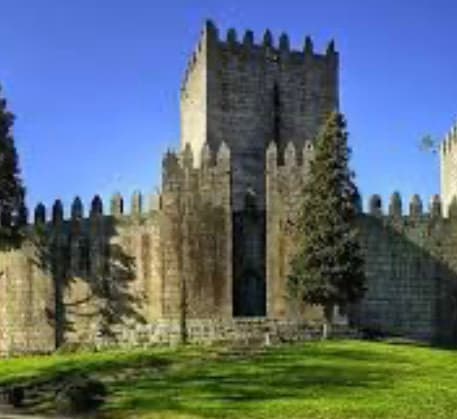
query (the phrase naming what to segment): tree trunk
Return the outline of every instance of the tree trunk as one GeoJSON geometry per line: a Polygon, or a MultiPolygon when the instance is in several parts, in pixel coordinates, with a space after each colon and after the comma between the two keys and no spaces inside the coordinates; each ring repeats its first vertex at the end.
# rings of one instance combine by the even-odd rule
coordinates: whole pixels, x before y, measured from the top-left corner
{"type": "Polygon", "coordinates": [[[181,272],[181,289],[180,314],[180,344],[186,344],[188,336],[187,335],[187,296],[186,283],[183,275],[181,272]]]}
{"type": "Polygon", "coordinates": [[[331,336],[331,332],[333,317],[334,305],[332,304],[326,304],[324,307],[324,319],[322,335],[322,340],[326,340],[331,336]]]}

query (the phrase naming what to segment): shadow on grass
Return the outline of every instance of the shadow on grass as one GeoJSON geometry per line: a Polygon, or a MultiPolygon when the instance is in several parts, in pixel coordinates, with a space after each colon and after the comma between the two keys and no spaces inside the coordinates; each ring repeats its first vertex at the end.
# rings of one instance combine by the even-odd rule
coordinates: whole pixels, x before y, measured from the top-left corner
{"type": "MultiPolygon", "coordinates": [[[[115,357],[106,357],[101,353],[87,354],[81,356],[77,354],[60,361],[57,356],[55,364],[41,368],[36,366],[32,361],[30,365],[32,372],[8,377],[0,381],[0,394],[14,388],[23,389],[25,398],[21,406],[20,413],[35,414],[49,413],[54,411],[55,396],[62,386],[76,377],[86,377],[99,378],[108,385],[117,380],[134,379],[145,372],[156,374],[170,366],[170,360],[155,354],[140,353],[115,357]]],[[[39,366],[39,357],[36,362],[39,366]]]]}
{"type": "Polygon", "coordinates": [[[52,412],[55,392],[65,380],[78,375],[87,375],[101,380],[108,388],[108,404],[100,411],[104,418],[138,417],[144,413],[162,415],[166,417],[236,417],[261,416],[259,409],[285,402],[289,406],[300,406],[323,398],[327,401],[357,397],[393,388],[396,380],[405,379],[413,370],[414,359],[406,353],[390,353],[388,345],[359,342],[337,343],[295,345],[261,350],[215,348],[189,348],[158,353],[141,351],[137,353],[73,355],[63,359],[56,358],[56,363],[48,367],[36,368],[33,376],[25,380],[18,377],[8,381],[9,385],[16,383],[28,386],[28,397],[25,405],[28,413],[52,412]]]}
{"type": "Polygon", "coordinates": [[[365,351],[343,350],[308,350],[304,346],[300,348],[265,352],[252,358],[243,356],[226,358],[222,356],[215,360],[205,360],[191,366],[182,364],[158,374],[150,373],[146,370],[132,381],[128,376],[123,380],[113,383],[113,403],[110,407],[110,413],[122,415],[128,412],[151,412],[175,415],[190,415],[194,417],[224,417],[229,413],[241,417],[257,409],[266,402],[314,400],[319,397],[336,398],[366,391],[373,391],[392,387],[399,364],[407,363],[405,358],[373,354],[373,357],[365,351]]]}

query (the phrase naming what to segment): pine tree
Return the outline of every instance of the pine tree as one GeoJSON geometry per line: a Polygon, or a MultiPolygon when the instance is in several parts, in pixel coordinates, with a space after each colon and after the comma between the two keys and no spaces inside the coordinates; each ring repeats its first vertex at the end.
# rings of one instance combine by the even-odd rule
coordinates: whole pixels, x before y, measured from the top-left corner
{"type": "Polygon", "coordinates": [[[332,321],[332,316],[335,305],[346,307],[348,303],[356,302],[363,296],[365,279],[362,260],[355,223],[360,199],[354,180],[355,174],[348,168],[351,151],[347,144],[347,135],[345,119],[341,114],[334,112],[326,122],[316,141],[314,158],[311,163],[309,178],[303,189],[302,204],[298,223],[299,243],[298,251],[292,261],[289,283],[293,295],[308,303],[323,305],[326,323],[324,330],[325,338],[332,321]]]}
{"type": "Polygon", "coordinates": [[[20,238],[20,227],[24,224],[26,216],[26,212],[24,204],[24,198],[25,192],[20,175],[17,152],[15,146],[12,130],[14,121],[14,115],[8,111],[6,99],[1,96],[1,86],[0,89],[0,247],[15,245],[20,238]]]}

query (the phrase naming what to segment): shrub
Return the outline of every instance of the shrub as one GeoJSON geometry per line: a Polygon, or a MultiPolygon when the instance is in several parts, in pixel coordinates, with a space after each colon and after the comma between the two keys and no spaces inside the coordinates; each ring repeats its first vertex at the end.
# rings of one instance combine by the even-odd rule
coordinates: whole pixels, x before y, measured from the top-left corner
{"type": "Polygon", "coordinates": [[[96,409],[104,402],[107,392],[105,385],[101,381],[89,378],[85,376],[74,376],[67,380],[57,394],[56,399],[56,408],[59,413],[66,414],[79,414],[88,412],[96,409]]]}

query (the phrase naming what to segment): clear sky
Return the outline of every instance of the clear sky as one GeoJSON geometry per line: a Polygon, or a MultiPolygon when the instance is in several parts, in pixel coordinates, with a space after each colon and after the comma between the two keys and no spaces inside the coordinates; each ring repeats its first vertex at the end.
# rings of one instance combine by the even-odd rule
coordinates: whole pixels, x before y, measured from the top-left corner
{"type": "Polygon", "coordinates": [[[429,134],[441,138],[454,122],[457,109],[457,55],[456,40],[457,2],[450,0],[345,0],[326,1],[284,0],[279,1],[237,0],[224,1],[206,0],[36,0],[0,0],[2,17],[0,27],[0,79],[12,111],[17,115],[15,133],[30,205],[34,206],[39,200],[50,206],[55,198],[62,198],[67,209],[76,193],[81,196],[87,207],[92,196],[98,192],[106,201],[113,192],[120,191],[128,201],[135,188],[149,194],[159,186],[162,152],[179,145],[179,86],[187,60],[195,45],[205,19],[212,18],[223,33],[230,27],[235,27],[240,34],[252,28],[258,41],[266,28],[270,28],[277,39],[283,30],[288,33],[294,48],[302,47],[305,35],[312,35],[316,50],[323,50],[330,39],[334,37],[341,56],[341,103],[348,120],[354,167],[364,199],[374,192],[387,198],[393,190],[400,190],[405,205],[413,193],[419,193],[427,203],[431,194],[439,192],[438,157],[420,150],[418,144],[422,135],[429,134]]]}

